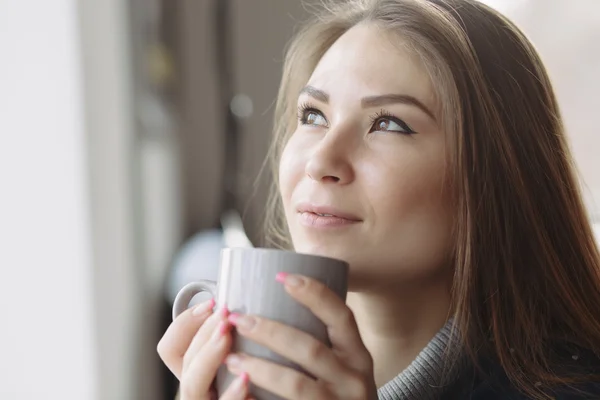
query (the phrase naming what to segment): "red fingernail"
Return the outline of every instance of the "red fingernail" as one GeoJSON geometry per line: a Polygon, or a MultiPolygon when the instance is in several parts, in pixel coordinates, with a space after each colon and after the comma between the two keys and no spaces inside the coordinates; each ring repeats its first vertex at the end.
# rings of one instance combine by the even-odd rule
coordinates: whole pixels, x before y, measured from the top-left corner
{"type": "Polygon", "coordinates": [[[276,276],[276,281],[281,283],[285,283],[286,278],[289,274],[285,272],[278,272],[276,276]]]}
{"type": "Polygon", "coordinates": [[[222,309],[221,307],[221,315],[225,318],[227,318],[229,315],[229,311],[226,305],[223,305],[222,309]]]}
{"type": "Polygon", "coordinates": [[[240,376],[240,378],[244,384],[248,383],[249,379],[249,375],[245,372],[243,372],[240,376]]]}

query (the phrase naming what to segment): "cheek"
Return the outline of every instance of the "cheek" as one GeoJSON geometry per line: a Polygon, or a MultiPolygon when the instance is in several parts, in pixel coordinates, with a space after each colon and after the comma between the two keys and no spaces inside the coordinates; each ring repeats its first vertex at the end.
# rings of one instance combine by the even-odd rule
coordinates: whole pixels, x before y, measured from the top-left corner
{"type": "Polygon", "coordinates": [[[451,201],[447,190],[445,169],[442,157],[428,159],[412,160],[406,159],[406,163],[385,170],[389,173],[379,175],[369,180],[369,185],[365,193],[370,193],[370,202],[373,206],[381,241],[387,237],[393,242],[399,240],[406,245],[405,251],[411,248],[418,252],[427,249],[437,252],[445,252],[451,227],[451,201]]]}
{"type": "Polygon", "coordinates": [[[381,157],[376,165],[371,164],[366,170],[368,186],[365,193],[371,193],[373,205],[377,204],[382,212],[398,214],[411,214],[420,209],[427,209],[434,211],[445,204],[445,182],[446,174],[443,147],[422,151],[409,153],[398,151],[393,154],[386,154],[386,157],[381,157]]]}

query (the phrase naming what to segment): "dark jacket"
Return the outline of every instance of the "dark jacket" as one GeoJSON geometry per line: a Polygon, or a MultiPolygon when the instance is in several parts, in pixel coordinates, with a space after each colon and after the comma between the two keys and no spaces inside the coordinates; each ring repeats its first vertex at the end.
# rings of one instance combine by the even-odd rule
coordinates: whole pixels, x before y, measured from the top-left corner
{"type": "MultiPolygon", "coordinates": [[[[530,400],[530,398],[521,393],[512,385],[499,363],[488,360],[481,360],[481,368],[477,371],[473,368],[462,374],[456,382],[444,394],[440,400],[530,400]]],[[[573,352],[569,355],[563,352],[562,362],[558,363],[560,370],[568,374],[574,373],[587,375],[592,374],[600,377],[600,359],[592,353],[578,350],[573,352]]],[[[546,389],[546,393],[556,400],[600,400],[600,382],[589,382],[575,387],[559,387],[546,389]]],[[[543,390],[543,382],[538,383],[543,390]]]]}

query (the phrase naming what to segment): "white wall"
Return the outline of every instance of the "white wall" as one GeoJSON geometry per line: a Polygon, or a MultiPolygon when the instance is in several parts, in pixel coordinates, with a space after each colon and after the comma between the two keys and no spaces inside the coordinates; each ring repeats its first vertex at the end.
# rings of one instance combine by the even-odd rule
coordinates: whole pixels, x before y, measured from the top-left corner
{"type": "Polygon", "coordinates": [[[36,1],[0,0],[0,332],[0,398],[15,400],[54,399],[96,400],[96,360],[91,285],[92,256],[87,184],[87,168],[82,111],[77,24],[75,0],[36,1]]]}
{"type": "Polygon", "coordinates": [[[121,0],[86,1],[70,0],[35,1],[0,0],[0,317],[0,399],[153,400],[160,395],[160,383],[156,378],[156,365],[152,366],[155,343],[149,336],[148,320],[156,319],[156,310],[143,304],[144,279],[140,215],[134,211],[140,208],[139,179],[135,177],[136,154],[127,3],[121,0]]]}
{"type": "Polygon", "coordinates": [[[156,394],[159,382],[152,375],[146,374],[147,366],[140,361],[155,353],[155,346],[145,346],[147,334],[145,321],[157,311],[143,303],[144,284],[139,209],[141,205],[139,195],[139,178],[135,178],[136,152],[128,2],[121,0],[104,0],[100,1],[78,1],[80,19],[79,23],[81,42],[86,131],[88,145],[93,254],[93,267],[94,318],[96,333],[97,358],[98,400],[153,400],[153,396],[145,396],[140,391],[149,389],[156,394]]]}

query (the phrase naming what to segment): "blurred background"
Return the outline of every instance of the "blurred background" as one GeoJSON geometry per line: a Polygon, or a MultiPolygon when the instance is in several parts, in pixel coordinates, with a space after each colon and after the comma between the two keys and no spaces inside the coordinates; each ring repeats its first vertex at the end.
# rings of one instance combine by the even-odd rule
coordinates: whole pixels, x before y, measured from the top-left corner
{"type": "MultiPolygon", "coordinates": [[[[284,49],[297,23],[309,15],[300,0],[0,0],[0,333],[0,399],[158,400],[174,398],[174,381],[161,364],[154,348],[170,320],[170,304],[174,292],[190,279],[214,277],[218,250],[229,243],[263,246],[261,226],[269,176],[263,168],[269,143],[273,105],[280,77],[284,49]]],[[[555,83],[593,222],[600,221],[597,204],[600,200],[600,134],[595,116],[600,106],[600,0],[487,0],[516,21],[537,45],[555,83]]]]}

